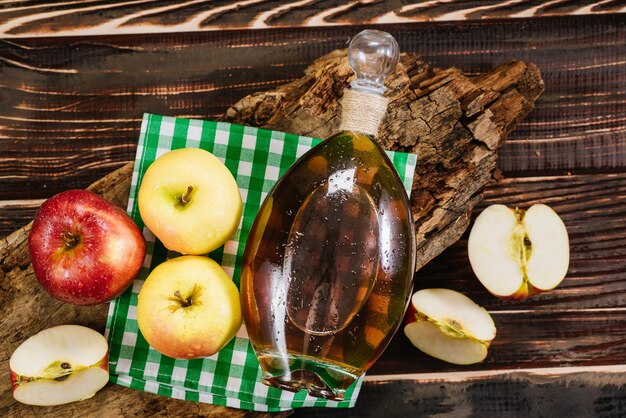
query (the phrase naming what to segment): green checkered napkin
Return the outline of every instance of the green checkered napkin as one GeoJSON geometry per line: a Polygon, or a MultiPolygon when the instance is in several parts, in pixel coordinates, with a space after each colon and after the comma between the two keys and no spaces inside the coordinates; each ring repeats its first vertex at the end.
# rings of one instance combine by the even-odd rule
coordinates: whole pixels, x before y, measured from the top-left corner
{"type": "MultiPolygon", "coordinates": [[[[246,239],[261,203],[281,175],[303,154],[321,140],[284,133],[223,123],[175,118],[146,114],[142,123],[127,211],[143,231],[147,244],[147,254],[138,278],[123,295],[111,303],[108,315],[106,334],[110,345],[110,380],[121,385],[170,397],[259,411],[276,411],[304,406],[329,407],[351,407],[355,404],[362,378],[347,390],[345,400],[339,402],[311,397],[304,390],[296,394],[260,384],[261,371],[244,326],[230,343],[218,353],[208,358],[189,360],[178,360],[160,354],[150,347],[139,331],[137,323],[137,296],[144,281],[152,269],[167,259],[179,255],[167,250],[144,225],[138,211],[136,198],[139,185],[148,166],[159,156],[172,149],[197,147],[210,151],[223,162],[235,177],[244,203],[242,221],[235,235],[224,246],[210,254],[239,285],[240,270],[246,239]]],[[[415,155],[389,151],[389,155],[406,188],[410,192],[416,159],[415,155]]]]}

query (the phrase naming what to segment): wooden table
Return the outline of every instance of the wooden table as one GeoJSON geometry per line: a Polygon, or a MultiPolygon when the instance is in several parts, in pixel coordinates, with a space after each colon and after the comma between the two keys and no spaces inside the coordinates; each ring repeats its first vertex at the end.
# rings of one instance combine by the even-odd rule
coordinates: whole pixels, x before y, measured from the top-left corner
{"type": "MultiPolygon", "coordinates": [[[[512,58],[535,62],[540,67],[546,88],[534,111],[518,127],[500,151],[499,168],[504,176],[485,191],[485,204],[502,203],[524,207],[539,201],[550,204],[563,217],[570,234],[572,259],[567,280],[556,290],[519,303],[498,301],[482,288],[469,269],[464,238],[416,274],[416,288],[447,287],[462,291],[492,312],[499,332],[485,363],[467,367],[451,366],[419,354],[400,332],[369,374],[356,409],[341,411],[301,410],[295,415],[308,416],[508,415],[617,416],[626,414],[626,193],[626,16],[622,0],[586,1],[428,2],[412,5],[399,1],[284,1],[269,3],[258,1],[130,1],[40,2],[25,0],[0,3],[0,213],[0,238],[29,222],[44,199],[67,188],[84,187],[133,159],[142,112],[212,119],[245,95],[292,81],[314,58],[341,46],[362,28],[377,26],[394,34],[405,52],[417,52],[437,67],[455,66],[470,74],[482,73],[512,58]]],[[[110,415],[224,415],[227,409],[137,393],[135,404],[122,404],[128,388],[110,387],[88,402],[46,410],[25,408],[13,401],[5,378],[0,401],[0,416],[52,413],[59,415],[98,415],[105,397],[110,415]]],[[[13,349],[27,336],[13,334],[16,313],[2,297],[2,361],[6,363],[13,349]]],[[[9,273],[0,269],[3,293],[12,286],[9,273]]],[[[228,410],[235,415],[259,415],[228,410]]]]}

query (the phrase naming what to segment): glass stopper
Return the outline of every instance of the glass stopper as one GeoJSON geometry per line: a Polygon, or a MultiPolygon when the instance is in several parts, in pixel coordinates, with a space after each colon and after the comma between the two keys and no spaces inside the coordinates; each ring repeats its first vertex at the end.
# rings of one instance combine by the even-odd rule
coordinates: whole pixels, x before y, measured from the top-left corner
{"type": "Polygon", "coordinates": [[[357,78],[351,82],[351,86],[355,89],[359,91],[378,94],[382,94],[386,89],[384,85],[384,81],[387,75],[394,71],[399,59],[399,47],[395,39],[387,32],[375,30],[364,30],[355,36],[351,41],[349,45],[348,55],[349,63],[356,74],[357,78]]]}

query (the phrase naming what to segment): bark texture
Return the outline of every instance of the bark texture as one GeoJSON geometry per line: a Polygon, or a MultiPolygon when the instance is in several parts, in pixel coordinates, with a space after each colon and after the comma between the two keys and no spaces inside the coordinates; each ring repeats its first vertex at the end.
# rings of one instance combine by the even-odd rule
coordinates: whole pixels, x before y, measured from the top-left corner
{"type": "MultiPolygon", "coordinates": [[[[495,166],[497,151],[516,124],[534,108],[534,102],[543,91],[544,87],[538,68],[530,62],[512,61],[502,65],[491,72],[474,78],[469,78],[456,68],[441,69],[430,66],[413,54],[402,54],[398,68],[387,80],[389,104],[387,116],[381,125],[377,140],[386,149],[416,153],[418,158],[411,198],[417,238],[417,256],[416,269],[420,268],[456,241],[466,229],[473,209],[479,201],[481,191],[490,182],[495,166]]],[[[338,129],[342,112],[340,98],[354,76],[347,62],[346,50],[337,50],[316,60],[306,71],[304,77],[271,91],[253,94],[242,99],[227,111],[224,120],[230,122],[273,129],[321,138],[329,137],[338,129]]]]}

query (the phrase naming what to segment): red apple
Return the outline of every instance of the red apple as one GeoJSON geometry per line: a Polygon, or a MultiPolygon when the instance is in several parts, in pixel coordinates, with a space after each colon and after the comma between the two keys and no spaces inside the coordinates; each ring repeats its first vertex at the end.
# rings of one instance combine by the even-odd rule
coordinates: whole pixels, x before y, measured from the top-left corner
{"type": "Polygon", "coordinates": [[[29,236],[29,251],[35,275],[42,286],[51,296],[62,301],[77,305],[90,305],[112,300],[122,294],[131,283],[141,268],[146,250],[145,240],[140,230],[130,217],[121,209],[93,193],[85,190],[70,190],[58,194],[47,200],[40,208],[33,223],[29,236]]]}

